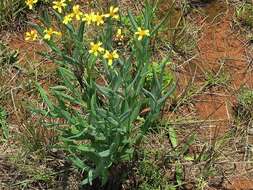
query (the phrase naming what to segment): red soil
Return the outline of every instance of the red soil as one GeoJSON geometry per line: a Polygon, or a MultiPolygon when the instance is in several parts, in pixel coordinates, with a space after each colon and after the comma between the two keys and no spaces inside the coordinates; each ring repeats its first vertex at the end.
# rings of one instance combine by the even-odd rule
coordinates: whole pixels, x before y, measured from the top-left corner
{"type": "MultiPolygon", "coordinates": [[[[198,44],[199,52],[199,57],[196,62],[197,66],[204,71],[212,71],[213,73],[217,73],[223,63],[223,69],[230,75],[231,81],[229,88],[225,87],[217,87],[209,89],[208,94],[202,94],[195,99],[195,107],[197,112],[197,116],[202,119],[227,120],[227,122],[218,124],[213,127],[207,127],[211,130],[205,130],[209,134],[200,133],[205,136],[208,134],[215,138],[216,136],[223,135],[230,127],[229,122],[231,121],[232,107],[235,102],[235,95],[242,86],[247,86],[253,88],[253,73],[249,71],[249,64],[248,60],[249,52],[247,48],[247,45],[244,39],[232,29],[232,20],[233,16],[232,11],[228,11],[219,23],[211,24],[207,22],[203,28],[203,34],[198,44]]],[[[229,179],[222,189],[231,190],[253,190],[253,180],[239,177],[237,178],[229,179]]],[[[244,168],[237,172],[241,174],[244,168]]],[[[197,73],[201,75],[202,73],[197,73]]]]}
{"type": "Polygon", "coordinates": [[[226,73],[230,75],[231,81],[231,89],[219,89],[215,89],[215,94],[210,88],[210,95],[206,95],[198,97],[198,101],[196,104],[197,112],[200,117],[204,119],[225,119],[230,120],[230,110],[231,105],[235,99],[234,96],[238,89],[244,85],[248,85],[249,87],[253,87],[252,73],[247,72],[248,68],[247,58],[247,49],[244,42],[242,37],[236,34],[231,27],[231,24],[233,16],[231,12],[228,12],[222,19],[219,23],[212,24],[207,23],[203,30],[203,34],[198,44],[199,52],[199,57],[197,65],[204,71],[210,71],[216,74],[222,66],[226,73]]]}
{"type": "Polygon", "coordinates": [[[253,190],[253,180],[252,180],[245,178],[238,178],[233,180],[229,183],[227,183],[226,188],[226,190],[253,190]]]}

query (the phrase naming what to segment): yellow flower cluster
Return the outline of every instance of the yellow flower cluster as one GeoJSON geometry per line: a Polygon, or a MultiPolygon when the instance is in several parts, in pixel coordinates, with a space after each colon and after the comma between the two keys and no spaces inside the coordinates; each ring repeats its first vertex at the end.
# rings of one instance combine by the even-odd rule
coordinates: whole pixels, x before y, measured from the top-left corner
{"type": "Polygon", "coordinates": [[[80,6],[78,5],[74,5],[72,8],[72,12],[64,16],[63,20],[63,24],[69,24],[73,19],[74,18],[79,21],[80,20],[81,20],[84,15],[80,9],[80,6]]]}
{"type": "Polygon", "coordinates": [[[91,54],[95,54],[93,55],[98,56],[98,53],[102,53],[104,50],[105,49],[101,47],[102,45],[102,43],[100,42],[96,43],[92,42],[90,44],[90,48],[89,53],[91,54]]]}
{"type": "Polygon", "coordinates": [[[104,18],[106,18],[110,17],[117,20],[119,19],[119,15],[118,13],[119,9],[112,6],[111,5],[110,10],[108,14],[104,14],[96,13],[92,12],[88,14],[89,13],[85,13],[85,14],[80,10],[80,6],[78,5],[74,5],[72,9],[72,12],[64,16],[63,23],[65,24],[69,24],[73,19],[74,18],[79,21],[80,20],[84,21],[85,22],[89,25],[93,23],[95,23],[97,26],[102,25],[105,23],[104,18]]]}
{"type": "Polygon", "coordinates": [[[25,40],[28,41],[34,41],[38,39],[38,34],[36,30],[31,30],[30,32],[26,32],[25,36],[25,40]]]}
{"type": "Polygon", "coordinates": [[[135,35],[138,35],[138,40],[140,41],[141,40],[146,36],[150,36],[150,31],[146,29],[141,29],[143,28],[138,27],[137,32],[135,32],[135,35]]]}
{"type": "Polygon", "coordinates": [[[53,5],[54,3],[53,8],[54,9],[56,10],[60,13],[62,13],[63,9],[67,6],[66,1],[67,0],[61,0],[59,1],[53,1],[53,5]]]}
{"type": "MultiPolygon", "coordinates": [[[[67,6],[66,1],[67,0],[59,0],[57,1],[53,1],[53,9],[57,10],[59,13],[62,13],[63,9],[67,6]]],[[[32,9],[34,5],[39,1],[37,0],[27,0],[25,1],[26,5],[30,8],[28,9],[32,9]]],[[[68,0],[70,2],[73,0],[68,0]]]]}
{"type": "MultiPolygon", "coordinates": [[[[43,31],[44,35],[43,38],[46,40],[51,40],[54,35],[56,36],[60,36],[63,34],[60,32],[56,31],[51,27],[49,28],[48,28],[43,31]]],[[[35,30],[31,30],[30,32],[26,32],[25,35],[25,40],[28,41],[34,41],[38,39],[38,32],[35,30]]]]}
{"type": "Polygon", "coordinates": [[[114,8],[112,5],[109,10],[109,12],[110,13],[106,14],[105,15],[106,18],[110,17],[114,19],[119,20],[119,16],[118,11],[119,13],[119,8],[118,7],[114,8]]]}
{"type": "MultiPolygon", "coordinates": [[[[97,56],[102,53],[105,52],[103,56],[103,58],[107,60],[109,66],[112,66],[114,60],[120,59],[119,58],[119,53],[118,55],[117,50],[115,50],[111,52],[107,50],[106,50],[101,46],[103,45],[102,42],[98,42],[98,43],[91,42],[90,44],[90,48],[89,53],[94,55],[97,56]]],[[[143,29],[139,27],[135,33],[138,37],[138,39],[139,41],[143,39],[146,36],[150,36],[150,31],[147,29],[143,29]]],[[[122,29],[118,29],[116,34],[116,38],[120,39],[118,40],[123,40],[124,37],[122,33],[122,29]]]]}
{"type": "Polygon", "coordinates": [[[74,5],[72,8],[72,12],[64,16],[63,20],[63,24],[69,24],[73,19],[74,18],[79,21],[80,20],[81,20],[84,15],[80,9],[80,6],[78,5],[74,5]]]}
{"type": "Polygon", "coordinates": [[[119,54],[118,56],[117,50],[115,50],[111,52],[110,52],[106,50],[106,51],[103,57],[108,60],[108,65],[111,66],[112,66],[113,62],[113,60],[115,60],[119,59],[119,54]]]}
{"type": "Polygon", "coordinates": [[[76,19],[77,20],[81,20],[81,19],[83,15],[83,14],[80,10],[80,6],[78,5],[74,5],[72,9],[73,11],[72,15],[73,13],[73,15],[76,19]]]}
{"type": "Polygon", "coordinates": [[[99,13],[96,13],[92,12],[88,14],[84,14],[84,18],[83,16],[82,21],[86,22],[88,25],[93,24],[91,23],[96,23],[97,25],[98,26],[102,24],[104,24],[104,15],[103,15],[99,13]]]}
{"type": "Polygon", "coordinates": [[[58,32],[52,29],[54,28],[51,27],[49,28],[44,30],[44,39],[47,40],[52,40],[50,39],[54,36],[52,35],[61,36],[62,35],[61,32],[58,32]]]}
{"type": "MultiPolygon", "coordinates": [[[[96,13],[92,12],[88,14],[84,14],[81,10],[79,5],[74,5],[71,12],[65,15],[62,22],[67,25],[68,24],[74,19],[81,21],[79,20],[86,22],[86,24],[90,25],[90,24],[94,23],[98,26],[104,24],[104,18],[110,18],[118,20],[119,19],[119,15],[118,13],[119,9],[112,6],[111,6],[108,14],[104,14],[96,13]]],[[[99,54],[104,57],[103,58],[107,60],[109,66],[112,66],[114,60],[115,60],[119,59],[119,55],[116,50],[110,51],[106,50],[101,46],[103,46],[102,42],[96,42],[98,43],[91,42],[90,44],[90,48],[89,53],[95,55],[93,56],[98,56],[99,54]]],[[[47,40],[51,40],[53,36],[61,36],[62,34],[51,27],[47,28],[43,31],[43,39],[47,40]]],[[[60,13],[62,13],[67,5],[66,0],[59,0],[57,1],[53,1],[53,8],[60,13]]],[[[137,38],[139,41],[146,37],[150,36],[150,31],[147,29],[143,29],[145,28],[138,27],[136,33],[135,31],[135,35],[139,38],[137,38]]],[[[33,41],[37,39],[38,39],[38,34],[36,30],[31,30],[30,32],[26,32],[25,40],[29,40],[33,41]]],[[[122,41],[124,38],[124,36],[121,28],[118,28],[115,36],[117,40],[122,41]]],[[[26,0],[27,4],[32,8],[33,4],[37,2],[39,0],[26,0]]],[[[72,0],[67,0],[70,1],[72,0]]]]}
{"type": "Polygon", "coordinates": [[[74,14],[73,13],[69,13],[71,14],[66,14],[68,15],[64,16],[63,20],[63,24],[67,25],[68,24],[71,22],[74,16],[74,14]]]}
{"type": "Polygon", "coordinates": [[[32,9],[34,4],[35,4],[39,1],[37,0],[27,0],[25,1],[26,5],[30,8],[28,9],[32,9]]]}
{"type": "Polygon", "coordinates": [[[108,61],[108,65],[111,66],[112,66],[114,60],[120,59],[119,58],[119,54],[118,56],[117,50],[115,50],[111,52],[110,53],[107,49],[106,51],[103,47],[100,46],[104,45],[100,42],[96,43],[92,42],[90,44],[90,48],[89,53],[91,54],[95,54],[93,55],[98,56],[99,52],[101,55],[104,51],[105,52],[103,56],[103,58],[107,60],[108,61]]]}

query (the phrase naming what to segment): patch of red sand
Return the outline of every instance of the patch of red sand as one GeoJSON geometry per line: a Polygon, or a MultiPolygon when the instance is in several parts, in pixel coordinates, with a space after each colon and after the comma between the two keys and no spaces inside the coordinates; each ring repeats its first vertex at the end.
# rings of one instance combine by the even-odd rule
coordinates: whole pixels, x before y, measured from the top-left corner
{"type": "Polygon", "coordinates": [[[225,185],[225,189],[228,190],[253,190],[253,180],[252,180],[245,178],[236,178],[238,179],[234,179],[225,185]]]}
{"type": "Polygon", "coordinates": [[[253,87],[253,77],[251,72],[247,72],[248,68],[247,58],[247,49],[244,42],[242,37],[235,33],[231,27],[231,24],[233,15],[229,11],[219,23],[213,24],[206,23],[206,25],[203,30],[203,34],[201,39],[199,41],[198,46],[200,55],[197,64],[203,71],[211,71],[216,74],[220,68],[222,64],[226,72],[230,75],[231,79],[231,86],[233,90],[228,91],[220,90],[223,96],[213,95],[207,95],[201,96],[197,98],[196,107],[198,115],[203,119],[230,119],[229,116],[230,115],[228,106],[227,102],[231,102],[231,99],[234,99],[235,94],[240,87],[245,86],[253,87]]]}

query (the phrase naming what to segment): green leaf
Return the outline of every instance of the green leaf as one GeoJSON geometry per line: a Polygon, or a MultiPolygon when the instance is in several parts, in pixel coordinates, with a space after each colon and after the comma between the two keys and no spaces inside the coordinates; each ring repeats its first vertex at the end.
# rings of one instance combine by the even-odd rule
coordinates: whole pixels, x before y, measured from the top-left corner
{"type": "Polygon", "coordinates": [[[33,28],[42,36],[43,36],[43,28],[40,26],[36,24],[29,22],[27,23],[33,28]]]}
{"type": "Polygon", "coordinates": [[[109,124],[111,124],[115,127],[119,126],[119,122],[115,120],[115,119],[111,117],[106,117],[108,118],[104,118],[111,123],[109,124]]]}
{"type": "Polygon", "coordinates": [[[100,158],[101,157],[104,158],[110,156],[110,150],[106,150],[99,153],[100,158]]]}
{"type": "Polygon", "coordinates": [[[46,104],[47,104],[51,111],[55,110],[54,109],[53,103],[50,101],[45,90],[41,87],[39,83],[35,82],[35,84],[42,98],[46,104]]]}
{"type": "Polygon", "coordinates": [[[175,167],[176,173],[176,180],[178,185],[181,186],[182,185],[183,175],[183,167],[179,161],[178,160],[175,164],[176,169],[175,167]]]}
{"type": "Polygon", "coordinates": [[[84,171],[89,171],[90,168],[85,164],[84,163],[84,162],[77,157],[76,156],[74,157],[70,157],[68,158],[72,161],[70,162],[74,162],[72,163],[77,166],[79,168],[84,171]]]}
{"type": "Polygon", "coordinates": [[[93,148],[88,144],[81,144],[77,146],[77,149],[83,152],[95,152],[95,149],[93,148]]]}
{"type": "Polygon", "coordinates": [[[51,87],[52,90],[63,91],[65,91],[69,89],[65,86],[59,85],[57,86],[51,87]]]}
{"type": "Polygon", "coordinates": [[[173,148],[176,148],[178,145],[177,137],[176,132],[173,127],[169,126],[168,128],[169,138],[173,148]]]}
{"type": "MultiPolygon", "coordinates": [[[[131,113],[131,109],[130,111],[129,109],[119,117],[119,121],[120,123],[124,123],[129,117],[131,113]]],[[[134,115],[134,117],[135,117],[135,116],[134,115]]]]}
{"type": "Polygon", "coordinates": [[[91,101],[90,105],[92,114],[95,116],[97,115],[96,110],[97,105],[96,104],[96,94],[94,94],[91,99],[91,101]]]}
{"type": "Polygon", "coordinates": [[[84,22],[81,22],[79,27],[78,34],[78,41],[81,42],[83,41],[84,28],[85,24],[84,22]]]}
{"type": "Polygon", "coordinates": [[[82,94],[81,96],[80,89],[76,87],[78,86],[76,84],[77,80],[74,74],[70,69],[61,67],[57,69],[59,70],[58,71],[63,80],[63,82],[66,86],[72,93],[74,95],[80,99],[81,99],[82,94]]]}
{"type": "Polygon", "coordinates": [[[80,138],[78,137],[83,137],[81,136],[85,135],[86,130],[85,129],[81,131],[80,131],[76,134],[72,136],[70,135],[72,134],[68,134],[68,138],[64,138],[64,140],[69,141],[71,141],[80,138]]]}
{"type": "Polygon", "coordinates": [[[46,10],[42,11],[42,13],[41,17],[40,17],[42,21],[46,27],[50,27],[51,25],[51,21],[50,17],[48,13],[48,10],[44,9],[46,10]]]}
{"type": "Polygon", "coordinates": [[[137,103],[135,104],[131,113],[130,120],[131,123],[136,120],[139,115],[142,103],[141,102],[140,100],[139,102],[135,102],[137,103]]]}
{"type": "Polygon", "coordinates": [[[107,97],[108,97],[114,92],[112,90],[106,87],[96,84],[95,85],[99,93],[100,92],[101,93],[107,97]]]}
{"type": "Polygon", "coordinates": [[[8,126],[6,121],[7,117],[7,113],[5,111],[1,106],[0,109],[0,129],[2,129],[4,139],[8,139],[9,137],[9,126],[8,126]]]}
{"type": "Polygon", "coordinates": [[[63,99],[66,100],[75,105],[79,105],[83,107],[85,107],[84,101],[83,103],[82,100],[76,98],[78,97],[73,97],[69,95],[64,92],[59,91],[54,89],[53,91],[54,95],[62,99],[63,101],[63,99]]]}
{"type": "Polygon", "coordinates": [[[76,65],[78,64],[78,61],[74,58],[71,57],[67,55],[63,52],[61,55],[64,59],[66,62],[76,65]]]}
{"type": "Polygon", "coordinates": [[[170,95],[172,95],[176,88],[176,83],[175,82],[171,82],[172,84],[169,90],[164,94],[162,98],[160,98],[157,102],[158,105],[162,105],[167,99],[170,95]]]}
{"type": "Polygon", "coordinates": [[[94,173],[93,170],[90,170],[88,173],[88,181],[91,186],[92,184],[92,182],[95,177],[93,174],[94,173]]]}
{"type": "Polygon", "coordinates": [[[148,96],[151,98],[154,103],[157,102],[156,97],[150,92],[143,88],[143,92],[148,96]]]}
{"type": "Polygon", "coordinates": [[[183,145],[182,150],[182,154],[184,154],[188,151],[190,146],[194,143],[196,136],[195,134],[192,134],[183,145]]]}
{"type": "Polygon", "coordinates": [[[71,116],[71,114],[67,111],[62,108],[58,107],[56,107],[54,111],[58,114],[58,116],[65,119],[69,124],[73,125],[77,122],[75,122],[75,118],[71,116]]]}
{"type": "Polygon", "coordinates": [[[184,160],[189,161],[194,161],[194,157],[190,156],[191,155],[186,155],[185,157],[184,155],[184,160]]]}
{"type": "Polygon", "coordinates": [[[128,10],[128,16],[132,25],[134,28],[134,30],[137,30],[138,26],[138,25],[130,10],[128,10]]]}

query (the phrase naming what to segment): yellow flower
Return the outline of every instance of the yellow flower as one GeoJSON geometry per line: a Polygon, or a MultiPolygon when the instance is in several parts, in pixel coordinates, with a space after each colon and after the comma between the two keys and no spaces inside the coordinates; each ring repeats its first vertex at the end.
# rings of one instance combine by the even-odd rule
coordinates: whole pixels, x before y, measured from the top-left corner
{"type": "Polygon", "coordinates": [[[124,39],[124,35],[122,33],[122,29],[118,29],[116,35],[116,39],[120,41],[122,41],[124,39]]]}
{"type": "Polygon", "coordinates": [[[53,35],[61,36],[61,32],[54,31],[52,27],[49,28],[44,30],[44,35],[45,33],[44,38],[46,40],[50,40],[51,39],[53,35]]]}
{"type": "Polygon", "coordinates": [[[104,50],[104,48],[100,47],[103,45],[101,44],[103,43],[99,42],[96,44],[92,42],[90,44],[90,48],[89,53],[91,54],[95,54],[93,55],[98,56],[98,53],[102,53],[104,50]]]}
{"type": "Polygon", "coordinates": [[[65,3],[65,0],[61,0],[59,1],[53,1],[53,5],[54,3],[53,8],[54,9],[56,10],[60,13],[62,13],[63,9],[64,8],[68,5],[65,3]]]}
{"type": "Polygon", "coordinates": [[[95,15],[94,12],[89,13],[91,14],[84,14],[83,19],[82,17],[82,21],[85,21],[89,26],[94,20],[95,15]]]}
{"type": "Polygon", "coordinates": [[[39,1],[37,0],[26,0],[25,4],[26,2],[26,5],[30,8],[28,9],[32,9],[34,4],[35,4],[39,1]]]}
{"type": "Polygon", "coordinates": [[[81,19],[83,15],[83,14],[80,10],[80,6],[78,5],[74,5],[72,9],[73,9],[73,15],[75,16],[76,20],[81,20],[81,19]]]}
{"type": "Polygon", "coordinates": [[[26,32],[25,36],[25,40],[28,41],[33,41],[37,40],[38,36],[38,34],[36,30],[31,30],[30,32],[26,32]]]}
{"type": "Polygon", "coordinates": [[[108,60],[108,65],[111,66],[112,66],[113,62],[113,60],[120,58],[119,57],[119,56],[117,52],[117,50],[112,51],[114,52],[109,52],[107,49],[103,57],[108,60]]]}
{"type": "Polygon", "coordinates": [[[113,18],[117,20],[119,19],[119,14],[118,13],[119,9],[120,8],[111,6],[110,9],[109,13],[105,15],[105,17],[109,17],[113,18]]]}
{"type": "Polygon", "coordinates": [[[71,14],[67,14],[65,17],[64,15],[63,24],[67,24],[66,25],[70,23],[72,20],[74,16],[74,14],[73,13],[69,13],[71,14]]]}
{"type": "Polygon", "coordinates": [[[137,35],[138,35],[138,39],[139,41],[143,39],[143,37],[148,36],[150,36],[150,34],[149,30],[143,29],[139,27],[138,26],[138,31],[134,33],[137,35]]]}
{"type": "Polygon", "coordinates": [[[91,14],[84,14],[82,18],[82,21],[84,21],[89,25],[92,23],[96,23],[97,25],[98,26],[104,24],[104,15],[97,13],[96,14],[93,12],[89,13],[91,14]]]}
{"type": "Polygon", "coordinates": [[[98,26],[104,24],[104,18],[103,20],[104,15],[100,15],[99,13],[96,13],[93,17],[92,21],[96,23],[97,25],[98,26]]]}

